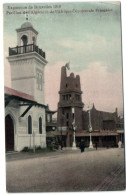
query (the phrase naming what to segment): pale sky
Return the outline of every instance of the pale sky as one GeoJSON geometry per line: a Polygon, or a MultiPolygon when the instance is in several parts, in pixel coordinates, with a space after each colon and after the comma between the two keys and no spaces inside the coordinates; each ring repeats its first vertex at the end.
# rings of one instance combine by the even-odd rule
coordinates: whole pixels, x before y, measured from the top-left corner
{"type": "MultiPolygon", "coordinates": [[[[51,9],[47,8],[43,9],[36,9],[36,11],[49,11],[48,15],[45,13],[29,14],[29,20],[37,31],[39,32],[38,39],[38,46],[46,52],[46,58],[48,62],[45,71],[45,103],[49,105],[51,109],[56,110],[59,97],[58,93],[60,84],[60,74],[61,66],[65,65],[69,60],[71,69],[68,73],[73,72],[80,75],[81,85],[81,89],[83,92],[82,98],[85,105],[85,110],[90,104],[95,103],[95,109],[114,112],[116,107],[118,108],[120,114],[122,114],[123,110],[122,81],[121,37],[120,8],[120,4],[100,3],[58,3],[62,7],[59,9],[53,8],[51,9]],[[61,10],[65,13],[57,13],[51,14],[50,10],[61,10]],[[87,12],[79,13],[72,10],[89,10],[87,12]],[[103,12],[97,11],[101,9],[103,10],[108,9],[113,11],[103,12]],[[73,11],[72,13],[67,13],[66,11],[73,11]],[[92,8],[93,12],[89,12],[92,8]]],[[[8,5],[4,5],[4,43],[5,59],[8,55],[8,47],[15,47],[17,44],[17,37],[15,29],[19,28],[25,21],[25,17],[23,14],[13,15],[14,14],[8,15],[6,13],[8,5]]],[[[5,86],[11,86],[10,77],[10,68],[6,59],[5,62],[5,86]]],[[[55,4],[49,3],[43,4],[10,4],[9,6],[19,6],[49,5],[53,6],[55,4]]],[[[19,12],[23,10],[15,10],[19,12]]]]}

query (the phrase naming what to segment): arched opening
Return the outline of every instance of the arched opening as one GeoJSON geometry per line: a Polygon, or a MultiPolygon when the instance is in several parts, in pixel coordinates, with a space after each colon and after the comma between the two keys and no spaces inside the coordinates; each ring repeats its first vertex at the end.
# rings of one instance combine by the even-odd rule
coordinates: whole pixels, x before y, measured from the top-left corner
{"type": "Polygon", "coordinates": [[[36,41],[35,37],[32,37],[33,44],[36,45],[36,41]]]}
{"type": "Polygon", "coordinates": [[[28,134],[32,134],[32,118],[29,114],[28,119],[28,134]]]}
{"type": "Polygon", "coordinates": [[[28,39],[26,35],[24,35],[21,37],[22,43],[23,41],[23,46],[27,45],[28,41],[28,39]]]}
{"type": "Polygon", "coordinates": [[[42,118],[40,116],[39,121],[39,133],[42,134],[42,118]]]}
{"type": "Polygon", "coordinates": [[[13,151],[14,149],[14,126],[13,119],[9,116],[11,115],[7,115],[5,119],[5,139],[6,151],[13,151]]]}

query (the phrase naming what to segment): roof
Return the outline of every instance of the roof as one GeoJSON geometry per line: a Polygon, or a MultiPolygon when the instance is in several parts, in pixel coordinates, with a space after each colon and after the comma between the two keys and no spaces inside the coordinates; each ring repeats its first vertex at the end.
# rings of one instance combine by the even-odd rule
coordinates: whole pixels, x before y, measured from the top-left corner
{"type": "Polygon", "coordinates": [[[33,101],[36,102],[36,101],[33,96],[29,95],[30,94],[23,93],[14,89],[8,87],[4,87],[4,91],[5,95],[9,95],[22,98],[22,99],[27,100],[33,101]]]}
{"type": "Polygon", "coordinates": [[[47,105],[46,112],[46,113],[50,114],[54,114],[58,111],[57,110],[53,111],[49,109],[49,105],[47,105]]]}
{"type": "MultiPolygon", "coordinates": [[[[118,115],[116,111],[114,112],[109,112],[97,110],[94,105],[94,103],[92,107],[90,110],[91,116],[92,114],[98,117],[100,116],[102,120],[106,121],[109,120],[109,121],[112,120],[112,121],[115,120],[116,117],[116,121],[118,119],[118,115]]],[[[83,111],[83,114],[88,116],[88,112],[89,110],[85,111],[83,111]]]]}
{"type": "Polygon", "coordinates": [[[37,36],[38,32],[33,28],[33,26],[30,22],[26,22],[22,24],[20,28],[16,29],[17,32],[21,32],[27,30],[32,30],[37,36]]]}
{"type": "MultiPolygon", "coordinates": [[[[119,134],[116,132],[108,131],[105,131],[101,132],[92,132],[92,136],[115,136],[119,134]]],[[[67,131],[62,131],[62,134],[61,131],[57,131],[59,130],[55,131],[47,132],[47,137],[59,136],[57,135],[61,136],[61,134],[64,135],[68,134],[67,133],[67,131]]],[[[87,137],[88,136],[89,138],[90,134],[89,132],[76,132],[75,135],[77,137],[87,137]]]]}
{"type": "Polygon", "coordinates": [[[33,29],[33,25],[29,22],[26,22],[22,24],[21,27],[22,28],[32,27],[33,29]]]}
{"type": "Polygon", "coordinates": [[[29,103],[30,106],[31,104],[35,106],[38,106],[46,108],[47,106],[43,104],[38,103],[34,98],[34,97],[28,94],[23,93],[8,87],[5,87],[5,91],[4,89],[5,93],[5,106],[7,106],[9,102],[13,99],[16,99],[20,101],[25,101],[29,103]]]}

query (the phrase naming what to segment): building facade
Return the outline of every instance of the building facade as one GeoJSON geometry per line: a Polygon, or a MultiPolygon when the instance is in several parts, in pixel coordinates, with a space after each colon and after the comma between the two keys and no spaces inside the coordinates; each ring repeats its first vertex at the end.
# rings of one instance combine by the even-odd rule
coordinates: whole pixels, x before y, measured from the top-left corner
{"type": "Polygon", "coordinates": [[[32,148],[36,146],[46,147],[46,132],[45,111],[46,107],[44,101],[44,70],[47,63],[46,57],[44,52],[37,46],[37,42],[38,32],[34,28],[30,22],[25,22],[20,28],[16,30],[17,32],[17,46],[13,48],[9,48],[9,55],[7,58],[10,64],[11,70],[11,89],[5,87],[5,123],[6,145],[6,151],[12,150],[17,151],[21,151],[24,147],[28,147],[32,148]]]}
{"type": "MultiPolygon", "coordinates": [[[[67,77],[67,69],[65,65],[61,69],[61,78],[59,95],[58,112],[57,122],[57,126],[60,131],[63,130],[62,138],[64,141],[64,146],[69,147],[71,147],[73,142],[73,125],[75,122],[76,130],[76,139],[77,145],[78,147],[83,139],[84,143],[88,148],[90,140],[89,125],[89,110],[85,111],[83,110],[84,104],[82,101],[82,93],[81,88],[80,79],[79,75],[75,76],[72,72],[69,77],[68,75],[67,77]]],[[[120,139],[123,143],[123,123],[118,115],[117,108],[116,109],[113,113],[101,111],[96,110],[94,103],[92,107],[90,110],[90,117],[92,128],[92,138],[94,146],[97,144],[98,146],[103,147],[112,147],[117,146],[120,139]],[[122,128],[121,135],[119,132],[122,128]]]]}

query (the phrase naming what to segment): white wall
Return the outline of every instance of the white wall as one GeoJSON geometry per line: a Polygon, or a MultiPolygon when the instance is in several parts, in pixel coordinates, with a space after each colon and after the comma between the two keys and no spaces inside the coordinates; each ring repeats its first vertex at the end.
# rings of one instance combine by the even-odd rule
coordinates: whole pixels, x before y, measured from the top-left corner
{"type": "Polygon", "coordinates": [[[12,100],[9,105],[5,108],[5,115],[6,117],[9,113],[14,123],[14,150],[17,151],[21,151],[24,147],[28,146],[27,147],[33,148],[33,144],[34,142],[35,146],[40,146],[43,148],[47,147],[46,146],[46,131],[45,112],[45,108],[39,107],[34,105],[24,117],[20,117],[27,108],[27,106],[18,106],[23,102],[12,100]],[[31,115],[32,119],[32,134],[28,134],[28,116],[31,115]],[[42,118],[42,134],[39,134],[39,119],[40,115],[42,118]]]}

